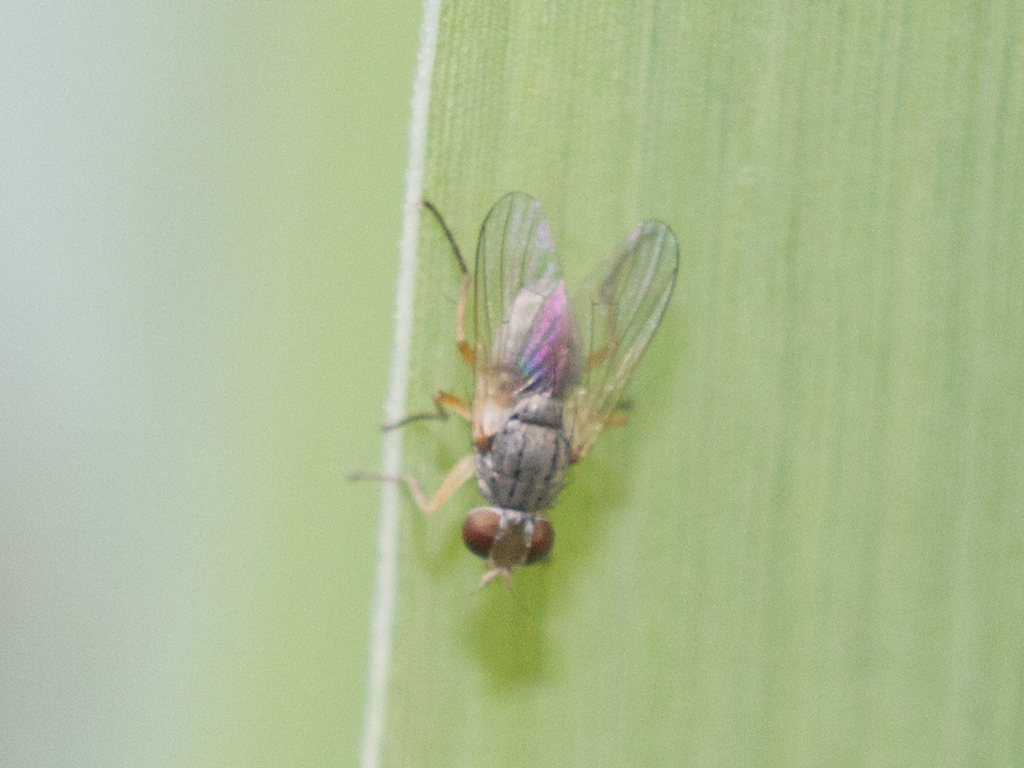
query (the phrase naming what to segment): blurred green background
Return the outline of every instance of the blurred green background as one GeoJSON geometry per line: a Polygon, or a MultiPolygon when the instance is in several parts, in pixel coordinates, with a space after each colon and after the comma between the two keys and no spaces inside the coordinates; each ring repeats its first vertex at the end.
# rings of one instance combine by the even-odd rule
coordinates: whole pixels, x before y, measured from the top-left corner
{"type": "Polygon", "coordinates": [[[288,3],[14,2],[0,8],[0,558],[0,763],[7,766],[272,765],[350,764],[355,761],[363,702],[377,504],[346,504],[344,469],[376,466],[389,351],[411,88],[421,7],[368,2],[288,3]]]}
{"type": "MultiPolygon", "coordinates": [[[[632,425],[608,433],[573,474],[551,518],[559,535],[551,561],[517,573],[516,592],[475,589],[482,567],[457,541],[462,513],[480,498],[469,486],[429,522],[404,503],[395,650],[382,747],[386,765],[1017,765],[1024,754],[1024,217],[1024,19],[1012,3],[635,3],[466,0],[443,6],[424,185],[469,253],[488,206],[511,188],[534,193],[547,210],[571,285],[638,220],[655,215],[671,223],[683,247],[679,286],[662,328],[632,385],[632,425]]],[[[378,487],[344,483],[344,470],[375,467],[390,345],[409,102],[421,7],[349,3],[180,6],[8,3],[0,13],[0,757],[5,765],[345,765],[354,763],[361,727],[378,487]]],[[[451,344],[457,281],[443,238],[422,226],[409,410],[425,407],[436,387],[467,393],[470,378],[451,344]]],[[[455,421],[406,429],[406,465],[431,487],[468,447],[468,429],[455,421]]]]}

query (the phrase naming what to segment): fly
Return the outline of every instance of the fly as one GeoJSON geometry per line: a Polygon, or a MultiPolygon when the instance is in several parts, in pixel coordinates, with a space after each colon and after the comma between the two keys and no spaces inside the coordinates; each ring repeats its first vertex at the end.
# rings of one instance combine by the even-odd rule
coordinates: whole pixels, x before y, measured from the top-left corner
{"type": "Polygon", "coordinates": [[[472,422],[472,452],[457,462],[428,501],[415,477],[360,473],[349,477],[406,484],[419,508],[428,515],[439,509],[466,480],[475,475],[480,493],[490,504],[472,509],[461,526],[466,547],[489,563],[481,585],[501,575],[511,590],[513,569],[546,558],[554,543],[554,527],[539,514],[555,505],[567,467],[583,459],[604,428],[627,423],[620,401],[627,383],[659,326],[675,285],[679,259],[677,239],[668,225],[653,218],[635,226],[608,259],[597,266],[571,303],[555,254],[550,227],[538,201],[525,194],[512,191],[491,208],[481,228],[472,278],[451,230],[433,203],[422,202],[444,231],[462,274],[457,308],[456,345],[475,377],[472,401],[441,391],[434,394],[435,412],[407,417],[384,428],[398,428],[420,419],[447,419],[449,410],[472,422]],[[472,284],[473,343],[466,339],[465,318],[472,284]]]}

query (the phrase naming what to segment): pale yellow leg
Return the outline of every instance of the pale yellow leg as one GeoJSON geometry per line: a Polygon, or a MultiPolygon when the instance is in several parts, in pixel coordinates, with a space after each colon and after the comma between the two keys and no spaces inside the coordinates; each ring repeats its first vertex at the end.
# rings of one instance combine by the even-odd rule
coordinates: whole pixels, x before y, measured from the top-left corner
{"type": "Polygon", "coordinates": [[[415,414],[405,417],[396,422],[383,425],[382,430],[389,431],[403,427],[413,422],[424,420],[437,420],[446,421],[448,417],[447,409],[453,411],[467,420],[472,421],[472,408],[470,403],[463,399],[450,393],[439,391],[434,394],[435,412],[415,414]]]}
{"type": "Polygon", "coordinates": [[[475,474],[475,460],[473,454],[468,454],[461,459],[449,472],[436,492],[428,502],[418,482],[414,477],[407,475],[388,475],[377,473],[352,473],[347,476],[350,481],[373,480],[377,481],[404,484],[408,487],[416,504],[425,514],[430,515],[436,511],[471,477],[475,474]]]}
{"type": "Polygon", "coordinates": [[[460,294],[457,309],[457,329],[456,327],[457,346],[463,358],[468,365],[473,368],[475,360],[475,351],[471,345],[466,341],[464,320],[466,304],[470,283],[470,275],[467,273],[463,273],[460,284],[460,294]]]}
{"type": "Polygon", "coordinates": [[[468,365],[472,368],[475,360],[475,350],[465,339],[464,322],[465,308],[471,280],[465,260],[451,230],[435,205],[424,198],[421,203],[433,216],[442,229],[455,257],[461,273],[460,292],[457,311],[457,345],[460,353],[468,365]]]}

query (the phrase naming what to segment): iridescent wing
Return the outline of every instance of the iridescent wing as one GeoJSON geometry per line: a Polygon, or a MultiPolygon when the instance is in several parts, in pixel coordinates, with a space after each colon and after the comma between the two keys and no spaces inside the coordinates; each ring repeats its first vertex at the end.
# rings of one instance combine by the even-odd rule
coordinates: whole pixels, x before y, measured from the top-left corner
{"type": "Polygon", "coordinates": [[[566,427],[570,436],[573,461],[577,461],[586,454],[604,427],[612,421],[628,381],[659,325],[672,293],[678,271],[679,251],[677,239],[668,225],[658,220],[649,220],[634,227],[610,258],[594,270],[581,291],[575,305],[583,326],[589,354],[585,362],[581,385],[573,394],[566,407],[566,427]]]}
{"type": "Polygon", "coordinates": [[[560,275],[549,225],[538,202],[524,193],[512,192],[500,199],[487,215],[480,232],[474,274],[474,315],[475,379],[474,420],[485,435],[493,434],[494,420],[485,418],[484,411],[494,406],[504,408],[522,393],[547,392],[560,397],[578,382],[582,361],[579,334],[560,275]]]}

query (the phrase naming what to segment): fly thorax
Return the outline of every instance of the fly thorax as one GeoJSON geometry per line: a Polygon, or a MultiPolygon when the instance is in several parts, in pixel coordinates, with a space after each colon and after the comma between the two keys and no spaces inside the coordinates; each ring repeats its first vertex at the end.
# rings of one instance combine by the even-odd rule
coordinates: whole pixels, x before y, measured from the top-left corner
{"type": "Polygon", "coordinates": [[[555,430],[562,431],[564,402],[545,393],[520,396],[510,409],[510,418],[517,418],[522,422],[555,430]]]}
{"type": "Polygon", "coordinates": [[[502,428],[492,436],[485,449],[475,452],[479,492],[491,503],[501,507],[531,512],[541,511],[553,505],[561,488],[570,453],[569,441],[562,429],[562,402],[545,394],[535,394],[520,398],[511,407],[502,428]]]}

